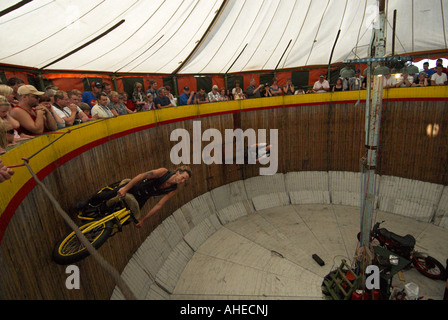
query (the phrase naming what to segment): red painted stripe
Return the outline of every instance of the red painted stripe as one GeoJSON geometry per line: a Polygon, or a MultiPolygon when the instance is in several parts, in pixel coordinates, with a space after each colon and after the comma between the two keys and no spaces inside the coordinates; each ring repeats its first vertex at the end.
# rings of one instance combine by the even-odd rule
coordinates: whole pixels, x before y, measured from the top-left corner
{"type": "MultiPolygon", "coordinates": [[[[41,180],[46,177],[59,167],[79,155],[91,149],[109,141],[116,139],[129,134],[148,129],[156,125],[152,124],[134,128],[94,141],[68,153],[45,167],[35,175],[41,180]]],[[[19,205],[37,184],[35,180],[31,177],[24,185],[14,196],[9,203],[0,217],[0,244],[2,240],[8,224],[19,205]]]]}
{"type": "MultiPolygon", "coordinates": [[[[43,179],[59,167],[79,155],[95,147],[112,140],[134,133],[158,126],[200,118],[241,112],[245,112],[272,109],[283,108],[319,105],[325,105],[334,101],[329,101],[327,102],[316,102],[301,104],[278,105],[254,108],[246,109],[240,109],[218,112],[196,116],[191,116],[163,121],[156,124],[151,124],[123,131],[101,139],[94,141],[68,153],[45,167],[40,172],[36,173],[37,177],[41,180],[43,179]]],[[[19,205],[37,184],[33,178],[30,178],[24,185],[15,195],[11,200],[0,217],[0,244],[2,240],[7,227],[11,219],[19,205]]],[[[437,98],[406,98],[384,99],[385,102],[390,101],[417,101],[421,100],[428,101],[448,101],[448,97],[441,97],[437,98]]],[[[356,103],[357,100],[337,100],[334,103],[341,104],[356,103]]],[[[365,103],[366,99],[359,101],[365,103]]]]}

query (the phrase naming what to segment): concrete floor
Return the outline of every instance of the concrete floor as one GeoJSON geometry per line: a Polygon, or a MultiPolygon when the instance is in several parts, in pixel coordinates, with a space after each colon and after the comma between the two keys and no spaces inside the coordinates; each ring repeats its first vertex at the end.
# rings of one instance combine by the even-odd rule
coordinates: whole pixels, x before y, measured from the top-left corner
{"type": "MultiPolygon", "coordinates": [[[[338,267],[342,258],[351,264],[356,250],[357,242],[356,235],[359,231],[359,207],[328,204],[290,205],[260,210],[223,225],[204,242],[194,253],[181,274],[170,298],[179,300],[224,299],[259,299],[318,300],[323,299],[321,285],[324,277],[332,270],[338,267]],[[313,253],[319,255],[326,264],[321,267],[312,258],[313,253]]],[[[382,226],[400,235],[411,234],[417,239],[416,250],[425,252],[439,260],[444,266],[448,255],[448,230],[398,215],[375,211],[374,221],[385,221],[382,226]]],[[[427,299],[442,300],[445,286],[445,281],[428,279],[413,269],[403,271],[405,282],[394,276],[393,285],[403,289],[406,283],[413,282],[419,286],[419,295],[427,299]]]]}

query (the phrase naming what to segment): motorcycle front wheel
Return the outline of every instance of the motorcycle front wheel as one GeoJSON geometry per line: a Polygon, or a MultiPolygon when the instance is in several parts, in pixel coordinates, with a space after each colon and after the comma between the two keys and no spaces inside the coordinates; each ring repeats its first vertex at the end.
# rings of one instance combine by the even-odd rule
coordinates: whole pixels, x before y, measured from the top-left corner
{"type": "MultiPolygon", "coordinates": [[[[54,247],[53,254],[53,260],[57,263],[63,265],[71,264],[79,261],[90,255],[88,251],[78,238],[74,231],[69,234],[54,247]]],[[[99,248],[107,241],[113,230],[113,223],[110,221],[100,224],[88,232],[84,232],[85,229],[95,223],[99,222],[94,221],[89,223],[82,225],[80,229],[95,249],[99,248]]]]}
{"type": "Polygon", "coordinates": [[[420,273],[429,278],[437,280],[446,280],[446,270],[440,262],[434,258],[425,254],[415,252],[412,257],[412,262],[414,266],[420,273]]]}

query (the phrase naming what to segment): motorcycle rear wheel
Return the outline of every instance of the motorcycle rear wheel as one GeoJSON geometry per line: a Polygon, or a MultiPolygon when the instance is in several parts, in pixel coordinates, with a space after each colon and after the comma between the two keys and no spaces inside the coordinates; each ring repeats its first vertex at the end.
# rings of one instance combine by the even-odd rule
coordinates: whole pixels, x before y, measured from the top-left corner
{"type": "Polygon", "coordinates": [[[414,266],[420,273],[429,278],[437,280],[446,280],[446,271],[442,264],[439,261],[432,257],[424,254],[418,253],[414,253],[412,257],[412,262],[414,266]]]}

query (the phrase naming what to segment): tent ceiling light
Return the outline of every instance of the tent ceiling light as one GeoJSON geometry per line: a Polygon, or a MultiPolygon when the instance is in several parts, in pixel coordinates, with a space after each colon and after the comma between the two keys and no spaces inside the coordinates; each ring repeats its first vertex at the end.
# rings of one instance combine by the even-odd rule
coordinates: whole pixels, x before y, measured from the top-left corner
{"type": "Polygon", "coordinates": [[[345,67],[340,70],[340,76],[343,78],[350,78],[355,76],[355,72],[352,68],[348,67],[345,67]]]}
{"type": "Polygon", "coordinates": [[[408,74],[413,75],[419,73],[419,69],[418,67],[414,65],[411,65],[406,68],[407,75],[408,74]]]}
{"type": "MultiPolygon", "coordinates": [[[[413,30],[400,38],[400,45],[394,53],[388,49],[377,57],[358,60],[347,60],[371,56],[368,49],[371,44],[372,38],[364,35],[373,29],[362,17],[370,16],[370,9],[378,6],[378,0],[368,0],[360,6],[360,1],[330,1],[326,0],[304,1],[281,0],[277,1],[251,1],[228,0],[204,1],[161,0],[119,1],[89,0],[57,1],[4,0],[0,13],[4,13],[0,26],[3,43],[9,44],[0,47],[0,61],[1,65],[59,71],[93,72],[143,74],[217,74],[282,70],[323,65],[328,65],[330,53],[334,44],[331,60],[332,67],[342,62],[346,66],[380,62],[386,64],[393,60],[408,61],[409,57],[397,56],[425,52],[434,52],[446,50],[446,37],[440,35],[447,15],[440,10],[440,0],[415,1],[411,7],[408,0],[393,0],[385,9],[385,15],[390,18],[395,10],[403,17],[422,17],[422,19],[397,19],[396,30],[413,30]],[[120,20],[126,21],[106,35],[91,42],[93,38],[101,34],[120,20]],[[54,18],[51,24],[45,24],[45,28],[22,28],[42,24],[50,12],[54,18]],[[100,22],[93,18],[100,16],[105,12],[110,13],[100,22]],[[341,21],[350,22],[341,26],[341,21]],[[238,37],[230,36],[236,32],[238,37]],[[152,5],[153,10],[146,10],[152,5]],[[337,37],[342,28],[343,32],[337,37]]],[[[384,39],[391,39],[393,29],[384,27],[384,39]]]]}
{"type": "Polygon", "coordinates": [[[379,67],[375,68],[373,74],[376,75],[386,75],[391,74],[391,70],[386,66],[377,66],[379,67]]]}

